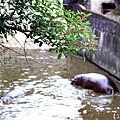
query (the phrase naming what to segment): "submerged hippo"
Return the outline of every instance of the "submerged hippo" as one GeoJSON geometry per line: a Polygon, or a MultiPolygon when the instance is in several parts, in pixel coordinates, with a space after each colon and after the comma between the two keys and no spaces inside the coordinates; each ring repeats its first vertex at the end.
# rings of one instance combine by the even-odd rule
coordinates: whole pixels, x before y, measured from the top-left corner
{"type": "Polygon", "coordinates": [[[7,93],[3,96],[0,98],[1,103],[5,105],[12,101],[13,99],[24,96],[27,92],[25,89],[21,88],[17,88],[7,93]]]}
{"type": "Polygon", "coordinates": [[[119,93],[119,91],[117,87],[113,81],[109,78],[108,78],[105,76],[101,74],[93,73],[86,73],[88,74],[84,74],[76,75],[72,81],[71,82],[72,85],[75,85],[80,86],[87,89],[90,89],[96,92],[103,93],[111,95],[114,95],[115,93],[119,93]]]}

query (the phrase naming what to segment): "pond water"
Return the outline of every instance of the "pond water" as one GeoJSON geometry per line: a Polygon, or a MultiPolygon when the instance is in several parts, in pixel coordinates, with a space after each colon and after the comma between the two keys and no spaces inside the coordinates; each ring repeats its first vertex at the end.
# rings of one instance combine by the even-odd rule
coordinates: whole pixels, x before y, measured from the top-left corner
{"type": "MultiPolygon", "coordinates": [[[[11,53],[12,57],[9,63],[5,66],[0,66],[0,96],[12,89],[19,87],[24,87],[29,91],[28,94],[23,97],[14,100],[10,103],[8,105],[0,106],[0,120],[39,120],[37,119],[45,120],[120,120],[120,94],[114,96],[98,94],[90,90],[83,89],[79,87],[75,87],[70,84],[72,78],[77,74],[85,73],[90,72],[96,72],[101,73],[105,75],[107,74],[98,68],[88,62],[83,62],[83,60],[75,55],[72,59],[72,62],[70,58],[67,59],[63,58],[61,60],[57,60],[57,53],[50,53],[45,50],[32,50],[27,50],[27,60],[29,64],[27,64],[24,56],[11,53]],[[14,58],[17,62],[15,64],[14,58]]],[[[120,82],[114,79],[114,80],[120,90],[120,82]]]]}

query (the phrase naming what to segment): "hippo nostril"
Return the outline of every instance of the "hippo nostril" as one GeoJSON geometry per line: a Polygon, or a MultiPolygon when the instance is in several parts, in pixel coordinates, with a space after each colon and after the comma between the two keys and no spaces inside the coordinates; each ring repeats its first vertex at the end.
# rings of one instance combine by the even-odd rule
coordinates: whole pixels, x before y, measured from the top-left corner
{"type": "Polygon", "coordinates": [[[4,100],[3,101],[3,102],[5,105],[8,104],[8,99],[4,100]]]}
{"type": "Polygon", "coordinates": [[[75,85],[76,82],[75,81],[71,81],[71,84],[74,85],[75,85]]]}

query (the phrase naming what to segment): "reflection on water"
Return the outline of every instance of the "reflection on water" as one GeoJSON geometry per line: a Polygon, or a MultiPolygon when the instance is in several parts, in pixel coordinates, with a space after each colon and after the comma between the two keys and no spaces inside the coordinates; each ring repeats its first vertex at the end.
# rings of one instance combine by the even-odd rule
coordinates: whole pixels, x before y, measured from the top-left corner
{"type": "MultiPolygon", "coordinates": [[[[55,120],[109,120],[120,120],[120,95],[111,96],[107,95],[102,95],[94,92],[90,90],[82,89],[79,87],[75,87],[70,84],[70,79],[74,77],[77,73],[78,74],[89,72],[96,72],[104,74],[107,74],[105,73],[94,66],[87,62],[84,63],[81,58],[75,57],[74,56],[71,62],[69,58],[68,59],[62,58],[61,60],[57,60],[57,55],[54,53],[49,53],[44,50],[29,50],[27,54],[27,60],[29,61],[29,65],[27,64],[24,56],[18,56],[13,54],[13,58],[17,59],[17,63],[14,63],[14,61],[10,61],[10,63],[5,67],[1,66],[0,71],[0,95],[2,95],[15,87],[20,86],[24,87],[30,92],[25,96],[15,100],[8,105],[0,107],[0,120],[31,120],[35,119],[50,120],[50,119],[55,120]]],[[[120,82],[115,81],[119,87],[120,82]]]]}

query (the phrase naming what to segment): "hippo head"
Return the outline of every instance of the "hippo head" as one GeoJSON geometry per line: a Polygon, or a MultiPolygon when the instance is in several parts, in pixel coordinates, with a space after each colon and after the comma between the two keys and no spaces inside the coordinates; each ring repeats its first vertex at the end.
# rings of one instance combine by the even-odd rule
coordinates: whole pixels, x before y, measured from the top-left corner
{"type": "Polygon", "coordinates": [[[6,98],[2,98],[1,101],[1,103],[5,105],[9,103],[7,102],[9,102],[7,98],[5,99],[6,98]]]}
{"type": "Polygon", "coordinates": [[[72,79],[71,84],[73,85],[82,86],[83,81],[82,76],[76,76],[74,77],[76,78],[72,79]]]}
{"type": "Polygon", "coordinates": [[[6,97],[2,97],[1,99],[4,105],[8,104],[9,102],[12,98],[9,96],[4,96],[6,97]]]}
{"type": "Polygon", "coordinates": [[[3,100],[3,104],[5,105],[8,104],[9,100],[8,102],[8,99],[4,99],[6,100],[3,100]]]}

